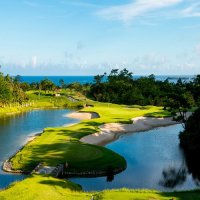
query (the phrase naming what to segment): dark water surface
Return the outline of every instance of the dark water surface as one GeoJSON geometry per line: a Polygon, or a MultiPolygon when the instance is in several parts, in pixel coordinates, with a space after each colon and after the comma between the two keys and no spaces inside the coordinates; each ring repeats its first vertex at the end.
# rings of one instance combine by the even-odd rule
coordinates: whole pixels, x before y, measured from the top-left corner
{"type": "Polygon", "coordinates": [[[146,132],[137,133],[124,135],[118,140],[108,145],[107,144],[107,148],[113,150],[123,156],[124,156],[127,162],[127,169],[123,172],[115,176],[113,182],[107,182],[106,177],[94,178],[75,178],[69,179],[72,181],[81,185],[85,191],[127,187],[125,188],[135,188],[156,189],[164,191],[181,190],[185,190],[197,188],[197,184],[190,174],[188,173],[183,153],[179,147],[179,143],[178,134],[182,129],[181,125],[175,125],[173,126],[165,127],[156,129],[146,132]]]}
{"type": "MultiPolygon", "coordinates": [[[[47,127],[54,127],[77,122],[77,120],[65,117],[65,115],[73,111],[70,110],[61,109],[57,109],[53,110],[37,110],[29,112],[25,112],[11,116],[0,118],[0,164],[2,167],[2,163],[12,155],[26,142],[28,137],[36,134],[42,132],[43,129],[47,127]]],[[[25,175],[17,175],[5,173],[0,170],[0,188],[7,187],[11,182],[23,179],[25,175]]]]}

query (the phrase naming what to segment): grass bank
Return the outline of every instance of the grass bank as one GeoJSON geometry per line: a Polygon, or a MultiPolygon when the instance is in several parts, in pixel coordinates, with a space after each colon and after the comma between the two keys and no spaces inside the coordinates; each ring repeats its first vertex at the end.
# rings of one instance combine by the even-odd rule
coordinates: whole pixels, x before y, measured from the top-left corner
{"type": "Polygon", "coordinates": [[[111,190],[103,191],[99,193],[96,194],[94,199],[97,200],[199,200],[200,198],[200,191],[198,190],[194,191],[178,192],[173,192],[169,193],[156,191],[148,190],[136,190],[124,189],[120,189],[118,190],[111,190]]]}
{"type": "MultiPolygon", "coordinates": [[[[94,107],[83,108],[82,111],[99,113],[100,118],[82,121],[78,124],[69,127],[55,128],[49,128],[45,129],[43,134],[27,145],[17,154],[11,160],[14,169],[31,170],[38,162],[42,162],[48,165],[56,165],[62,162],[68,161],[71,170],[89,170],[98,170],[110,166],[111,162],[115,166],[122,166],[125,164],[122,157],[105,148],[81,143],[79,139],[86,135],[88,135],[98,131],[98,126],[103,124],[112,122],[129,123],[131,118],[141,116],[152,116],[161,117],[169,116],[169,114],[161,108],[151,106],[147,107],[135,106],[129,107],[122,105],[100,103],[90,102],[94,107]]],[[[117,199],[130,200],[134,199],[141,200],[147,200],[151,199],[162,200],[167,200],[171,199],[176,200],[200,200],[200,191],[181,192],[173,193],[164,193],[156,191],[144,190],[130,190],[126,189],[114,190],[109,190],[98,192],[92,192],[88,193],[81,191],[81,187],[68,181],[67,181],[45,176],[37,175],[32,175],[24,180],[13,184],[4,190],[0,191],[0,199],[5,200],[12,200],[13,196],[17,200],[30,200],[34,199],[41,200],[61,200],[67,199],[71,200],[75,199],[88,200],[94,199],[95,200],[106,200],[117,199]]]]}
{"type": "Polygon", "coordinates": [[[45,176],[34,175],[20,182],[15,183],[5,190],[0,191],[0,199],[3,200],[14,200],[12,199],[19,200],[92,200],[90,199],[97,200],[173,200],[200,200],[200,191],[177,192],[169,193],[164,193],[156,191],[146,190],[133,190],[125,189],[113,190],[109,190],[98,192],[91,192],[89,193],[83,192],[79,186],[71,182],[54,178],[45,176]]]}
{"type": "Polygon", "coordinates": [[[145,107],[129,107],[121,105],[110,104],[100,103],[94,103],[93,107],[85,108],[81,111],[94,112],[99,113],[100,117],[95,119],[81,121],[80,123],[69,127],[53,128],[46,128],[43,134],[28,144],[9,161],[12,163],[12,168],[15,170],[30,171],[34,169],[38,163],[43,163],[50,166],[55,166],[58,164],[68,162],[69,166],[67,170],[68,172],[72,172],[76,171],[78,172],[107,170],[108,169],[125,168],[126,164],[125,160],[121,156],[106,148],[93,145],[85,144],[82,143],[78,140],[84,136],[100,131],[99,130],[98,126],[106,123],[113,122],[130,123],[131,118],[145,115],[166,116],[170,113],[165,112],[162,108],[158,107],[151,106],[145,107]]]}
{"type": "Polygon", "coordinates": [[[42,91],[39,96],[39,92],[37,91],[28,91],[26,93],[29,100],[28,101],[21,104],[17,103],[11,103],[2,107],[0,107],[0,116],[15,114],[17,113],[29,111],[35,109],[40,109],[57,108],[61,107],[70,108],[79,108],[83,106],[84,102],[81,96],[77,96],[77,93],[70,93],[65,91],[61,96],[57,97],[54,94],[54,92],[50,92],[46,94],[42,91]],[[67,99],[68,95],[75,96],[75,98],[80,98],[80,101],[72,102],[68,97],[67,99]]]}
{"type": "MultiPolygon", "coordinates": [[[[18,169],[30,171],[40,162],[45,163],[43,164],[53,166],[67,161],[70,164],[68,170],[81,172],[96,170],[94,171],[106,170],[110,167],[116,168],[125,166],[126,164],[124,159],[119,155],[103,147],[96,146],[82,143],[79,141],[82,137],[99,131],[98,126],[107,123],[115,122],[126,123],[131,123],[130,118],[141,116],[151,116],[162,117],[169,116],[169,113],[165,111],[160,107],[148,106],[130,106],[110,104],[105,103],[89,102],[93,106],[82,109],[82,111],[89,112],[95,112],[99,114],[100,118],[82,121],[78,124],[68,127],[50,128],[46,128],[41,136],[39,136],[34,140],[28,144],[10,160],[14,169],[18,169]]],[[[168,193],[164,193],[156,191],[144,190],[130,190],[126,189],[114,190],[109,190],[98,192],[83,192],[80,186],[67,181],[45,176],[37,175],[32,175],[25,180],[13,184],[7,189],[0,191],[0,199],[7,200],[13,199],[33,200],[31,199],[44,200],[80,199],[109,200],[114,199],[118,200],[125,199],[132,199],[145,200],[154,199],[167,200],[171,199],[176,200],[200,200],[200,191],[196,191],[168,193]]]]}

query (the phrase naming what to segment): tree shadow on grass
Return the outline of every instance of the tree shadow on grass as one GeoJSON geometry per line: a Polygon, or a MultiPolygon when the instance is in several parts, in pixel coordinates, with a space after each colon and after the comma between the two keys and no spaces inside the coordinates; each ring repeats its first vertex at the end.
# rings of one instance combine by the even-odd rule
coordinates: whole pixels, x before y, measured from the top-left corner
{"type": "Polygon", "coordinates": [[[41,184],[50,185],[48,186],[52,186],[56,187],[54,186],[62,187],[64,189],[69,189],[74,191],[78,191],[82,190],[81,186],[79,185],[77,185],[73,183],[68,183],[63,180],[45,180],[38,182],[41,184]]]}
{"type": "MultiPolygon", "coordinates": [[[[84,144],[79,141],[80,138],[87,135],[97,132],[98,130],[97,126],[101,125],[104,123],[93,121],[87,121],[82,124],[78,124],[77,127],[73,127],[69,128],[70,127],[54,128],[47,128],[43,134],[27,145],[13,158],[12,162],[16,164],[16,169],[20,169],[24,171],[30,172],[41,162],[46,164],[49,166],[54,166],[65,163],[72,160],[75,167],[81,168],[81,167],[85,168],[93,169],[92,165],[96,162],[101,166],[103,160],[104,165],[107,161],[109,165],[111,161],[109,158],[106,162],[105,159],[106,159],[105,152],[106,152],[103,147],[90,147],[93,145],[84,144]],[[85,157],[83,157],[87,155],[90,159],[86,162],[85,157]],[[99,151],[104,153],[99,159],[99,151]],[[92,151],[94,153],[91,155],[90,155],[92,151]],[[78,166],[82,164],[84,166],[78,166]],[[96,159],[95,161],[92,159],[96,159]]],[[[107,152],[108,155],[114,155],[111,153],[107,152]]]]}
{"type": "Polygon", "coordinates": [[[87,121],[82,123],[86,126],[99,126],[105,123],[102,122],[92,121],[87,121]]]}
{"type": "Polygon", "coordinates": [[[44,165],[51,166],[55,166],[59,164],[65,164],[67,161],[69,165],[67,169],[69,170],[76,169],[83,171],[98,169],[97,170],[103,169],[110,165],[118,166],[122,162],[122,158],[117,154],[116,154],[110,150],[98,146],[86,144],[82,143],[78,141],[61,141],[57,140],[56,142],[50,144],[46,143],[40,144],[42,143],[31,145],[25,148],[14,157],[13,162],[15,163],[20,162],[19,169],[29,172],[33,170],[39,163],[43,163],[44,165]]]}
{"type": "Polygon", "coordinates": [[[112,118],[116,120],[115,124],[116,123],[128,124],[132,124],[133,123],[131,119],[124,120],[126,119],[123,118],[112,118]]]}
{"type": "Polygon", "coordinates": [[[166,111],[162,111],[158,112],[154,112],[145,114],[144,117],[172,117],[172,114],[170,112],[166,111]]]}
{"type": "Polygon", "coordinates": [[[80,139],[80,138],[93,133],[97,132],[98,126],[97,124],[101,124],[102,123],[97,123],[94,125],[93,123],[92,125],[88,123],[85,123],[82,128],[79,128],[70,130],[70,128],[65,128],[59,129],[61,128],[57,129],[56,128],[54,129],[46,129],[45,133],[54,133],[58,136],[62,136],[66,137],[66,141],[67,139],[67,137],[74,139],[80,139]]]}
{"type": "Polygon", "coordinates": [[[195,190],[193,191],[186,191],[180,192],[166,193],[162,193],[161,196],[166,199],[167,197],[170,200],[200,200],[200,190],[195,190]]]}

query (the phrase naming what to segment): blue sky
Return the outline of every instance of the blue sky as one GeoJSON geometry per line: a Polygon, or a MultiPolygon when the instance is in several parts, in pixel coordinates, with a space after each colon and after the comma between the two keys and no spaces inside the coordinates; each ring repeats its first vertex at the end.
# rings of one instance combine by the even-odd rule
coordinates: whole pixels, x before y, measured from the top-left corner
{"type": "Polygon", "coordinates": [[[177,75],[188,74],[192,75],[200,72],[200,2],[196,0],[89,0],[0,0],[0,6],[1,10],[0,15],[0,64],[4,73],[26,75],[90,75],[108,72],[113,68],[127,68],[135,74],[139,74],[143,75],[150,74],[173,74],[177,75]]]}

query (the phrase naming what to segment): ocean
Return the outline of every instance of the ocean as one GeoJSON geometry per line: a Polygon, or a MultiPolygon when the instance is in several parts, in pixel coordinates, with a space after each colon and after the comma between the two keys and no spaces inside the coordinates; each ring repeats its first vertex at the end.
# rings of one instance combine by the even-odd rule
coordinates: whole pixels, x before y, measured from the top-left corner
{"type": "MultiPolygon", "coordinates": [[[[47,78],[53,82],[57,85],[60,85],[59,82],[62,79],[67,84],[74,82],[78,82],[82,84],[91,83],[93,82],[94,76],[20,76],[20,82],[26,82],[30,83],[35,82],[39,82],[44,79],[47,78]]],[[[175,82],[180,78],[184,81],[188,82],[192,80],[196,76],[188,75],[184,75],[186,76],[180,75],[169,75],[157,75],[159,76],[155,76],[156,80],[163,81],[167,79],[168,78],[170,82],[175,82]]],[[[141,77],[143,76],[137,75],[136,77],[136,75],[132,77],[136,79],[137,79],[141,77]]]]}

